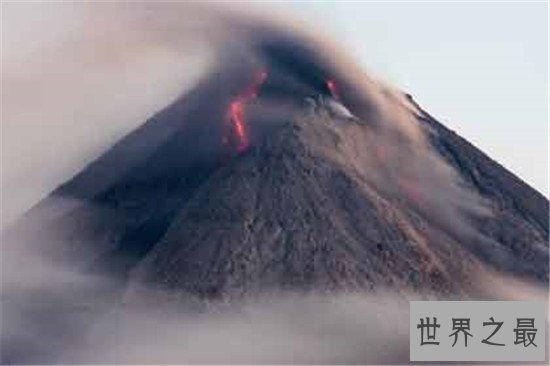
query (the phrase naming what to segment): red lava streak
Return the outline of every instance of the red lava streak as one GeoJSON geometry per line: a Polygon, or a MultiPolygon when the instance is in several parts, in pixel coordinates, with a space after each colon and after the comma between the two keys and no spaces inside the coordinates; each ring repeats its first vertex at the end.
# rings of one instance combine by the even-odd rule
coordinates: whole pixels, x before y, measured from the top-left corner
{"type": "MultiPolygon", "coordinates": [[[[258,88],[263,84],[267,77],[267,73],[264,70],[255,76],[254,82],[250,85],[230,103],[228,113],[229,121],[233,129],[237,142],[237,151],[241,152],[247,149],[250,143],[245,114],[246,104],[248,103],[257,97],[258,88]]],[[[224,142],[229,140],[224,136],[224,142]]]]}
{"type": "Polygon", "coordinates": [[[336,83],[334,82],[335,81],[330,79],[326,81],[327,88],[328,88],[333,98],[338,99],[338,93],[336,83]]]}

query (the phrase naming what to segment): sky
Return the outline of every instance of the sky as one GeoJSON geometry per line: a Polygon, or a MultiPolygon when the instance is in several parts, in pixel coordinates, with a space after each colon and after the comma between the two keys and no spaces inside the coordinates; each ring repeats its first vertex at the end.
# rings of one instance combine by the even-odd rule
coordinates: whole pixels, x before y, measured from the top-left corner
{"type": "MultiPolygon", "coordinates": [[[[279,13],[333,38],[367,70],[411,94],[424,109],[473,143],[539,191],[548,195],[548,15],[546,4],[521,2],[464,3],[361,2],[296,1],[292,2],[232,3],[233,8],[252,9],[270,16],[279,13]]],[[[127,27],[125,12],[114,14],[103,11],[86,18],[77,2],[2,2],[1,58],[2,62],[2,222],[0,227],[4,227],[117,141],[195,82],[204,64],[208,64],[208,52],[180,52],[180,37],[159,42],[154,33],[157,29],[138,29],[127,27]]],[[[189,21],[184,14],[163,14],[169,22],[189,21]]],[[[158,28],[164,21],[159,13],[158,28]]]]}
{"type": "Polygon", "coordinates": [[[341,2],[314,1],[287,3],[276,5],[337,38],[368,70],[411,94],[426,111],[467,139],[539,191],[548,197],[548,7],[546,3],[521,1],[513,2],[341,2]]]}

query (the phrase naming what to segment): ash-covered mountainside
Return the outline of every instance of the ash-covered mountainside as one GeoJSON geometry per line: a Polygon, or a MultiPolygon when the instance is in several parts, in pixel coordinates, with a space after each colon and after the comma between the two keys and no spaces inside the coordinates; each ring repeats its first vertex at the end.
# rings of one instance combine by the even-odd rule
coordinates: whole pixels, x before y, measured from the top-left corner
{"type": "MultiPolygon", "coordinates": [[[[432,139],[435,146],[446,146],[443,152],[453,156],[468,189],[479,189],[487,199],[488,212],[473,214],[464,223],[456,217],[456,228],[430,216],[435,211],[419,209],[407,198],[379,191],[346,159],[340,160],[338,155],[346,155],[346,139],[361,134],[364,125],[339,125],[329,118],[313,114],[281,125],[274,134],[266,136],[260,145],[214,173],[196,193],[174,220],[162,239],[139,265],[134,274],[139,280],[203,297],[239,296],[272,289],[329,290],[365,290],[377,288],[417,289],[450,295],[468,293],[487,268],[544,283],[548,275],[547,227],[544,223],[547,207],[542,196],[531,206],[527,200],[536,193],[460,138],[446,139],[440,137],[432,139]],[[522,196],[516,196],[496,187],[502,181],[514,186],[522,196]],[[496,170],[504,170],[494,178],[490,176],[496,170]],[[473,228],[459,228],[469,223],[473,228]]],[[[453,134],[439,125],[438,134],[453,134]]]]}
{"type": "Polygon", "coordinates": [[[411,99],[302,43],[283,37],[257,37],[262,40],[254,43],[244,55],[233,52],[192,90],[122,140],[29,212],[7,236],[22,237],[40,253],[88,271],[107,273],[125,281],[131,290],[156,287],[199,298],[227,298],[280,289],[326,291],[388,288],[464,296],[473,292],[481,275],[496,272],[540,283],[548,283],[548,200],[419,108],[411,99]]]}

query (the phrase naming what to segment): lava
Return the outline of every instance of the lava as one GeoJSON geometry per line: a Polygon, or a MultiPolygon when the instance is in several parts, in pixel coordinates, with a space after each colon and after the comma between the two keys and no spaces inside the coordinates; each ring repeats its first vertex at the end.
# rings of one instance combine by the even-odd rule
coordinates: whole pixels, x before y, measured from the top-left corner
{"type": "MultiPolygon", "coordinates": [[[[234,135],[237,140],[237,151],[241,152],[247,149],[250,143],[250,139],[246,122],[246,115],[245,113],[247,104],[257,97],[259,87],[264,83],[268,74],[264,70],[255,75],[253,83],[251,84],[230,103],[228,111],[228,119],[234,132],[234,135]]],[[[229,140],[227,136],[224,136],[223,140],[225,144],[229,140]]]]}
{"type": "Polygon", "coordinates": [[[334,80],[330,79],[329,78],[326,82],[326,85],[331,94],[333,98],[338,99],[339,97],[338,93],[337,86],[334,80]]]}

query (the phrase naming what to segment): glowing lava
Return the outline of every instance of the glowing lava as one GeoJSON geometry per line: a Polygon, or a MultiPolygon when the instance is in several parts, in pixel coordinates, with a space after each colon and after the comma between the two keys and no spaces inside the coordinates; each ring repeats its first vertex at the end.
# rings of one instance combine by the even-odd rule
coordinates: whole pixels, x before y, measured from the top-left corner
{"type": "MultiPolygon", "coordinates": [[[[247,149],[250,143],[245,112],[246,108],[246,104],[256,98],[259,87],[263,84],[267,77],[267,72],[263,71],[255,75],[254,82],[250,85],[230,103],[228,111],[228,119],[234,132],[234,135],[237,140],[237,151],[241,152],[247,149]]],[[[227,136],[224,136],[223,140],[225,144],[229,140],[227,136]]]]}
{"type": "Polygon", "coordinates": [[[331,79],[329,79],[326,81],[326,85],[331,94],[333,98],[338,99],[339,97],[337,87],[335,81],[331,79]]]}

